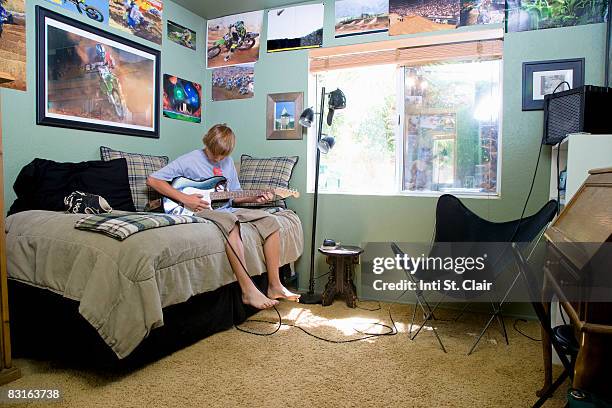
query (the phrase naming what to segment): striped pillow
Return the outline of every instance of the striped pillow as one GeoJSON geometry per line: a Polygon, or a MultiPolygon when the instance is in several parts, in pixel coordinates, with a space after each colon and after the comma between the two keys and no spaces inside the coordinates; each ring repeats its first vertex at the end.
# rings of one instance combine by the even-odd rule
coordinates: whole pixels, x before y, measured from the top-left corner
{"type": "MultiPolygon", "coordinates": [[[[242,155],[241,158],[239,174],[239,181],[243,190],[274,188],[276,187],[289,188],[289,185],[293,170],[298,161],[299,156],[275,157],[262,159],[258,158],[254,158],[248,155],[242,155]]],[[[285,200],[277,200],[263,205],[254,203],[244,204],[241,206],[274,207],[279,207],[286,208],[285,200]]]]}
{"type": "Polygon", "coordinates": [[[108,161],[119,158],[125,158],[128,166],[128,178],[133,201],[136,211],[144,211],[147,203],[162,198],[157,192],[146,185],[146,180],[149,175],[167,165],[169,161],[168,156],[156,156],[133,153],[128,153],[101,146],[100,148],[101,160],[108,161]]]}

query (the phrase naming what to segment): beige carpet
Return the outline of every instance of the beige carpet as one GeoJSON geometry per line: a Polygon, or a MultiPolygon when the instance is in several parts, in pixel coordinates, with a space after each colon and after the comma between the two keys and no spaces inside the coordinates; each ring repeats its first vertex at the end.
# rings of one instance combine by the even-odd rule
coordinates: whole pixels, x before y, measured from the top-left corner
{"type": "MultiPolygon", "coordinates": [[[[348,406],[421,407],[528,407],[536,400],[534,393],[541,385],[542,371],[540,343],[521,336],[512,329],[512,320],[507,319],[511,346],[505,345],[497,327],[491,328],[473,355],[466,357],[466,352],[485,319],[484,315],[466,315],[459,323],[441,322],[436,325],[448,350],[447,355],[440,350],[429,328],[425,328],[416,341],[410,341],[406,335],[411,306],[393,304],[391,309],[400,333],[349,344],[330,344],[315,339],[294,328],[285,327],[269,338],[242,333],[233,329],[215,335],[137,371],[122,375],[72,368],[53,363],[16,360],[24,376],[9,388],[58,388],[62,390],[64,401],[52,407],[150,407],[263,406],[344,407],[348,406]]],[[[385,330],[367,325],[373,321],[389,323],[387,303],[378,311],[350,309],[338,301],[330,307],[300,305],[283,302],[279,309],[286,320],[297,324],[318,335],[336,339],[360,337],[354,330],[385,330]]],[[[537,323],[519,324],[523,331],[533,336],[540,336],[537,323]]],[[[561,390],[546,407],[563,406],[561,390]]],[[[271,326],[249,322],[248,327],[255,330],[270,330],[271,326]]],[[[275,318],[273,311],[259,313],[255,318],[275,318]]],[[[448,318],[453,313],[442,311],[439,318],[448,318]]],[[[377,304],[368,302],[360,305],[371,308],[377,304]]]]}

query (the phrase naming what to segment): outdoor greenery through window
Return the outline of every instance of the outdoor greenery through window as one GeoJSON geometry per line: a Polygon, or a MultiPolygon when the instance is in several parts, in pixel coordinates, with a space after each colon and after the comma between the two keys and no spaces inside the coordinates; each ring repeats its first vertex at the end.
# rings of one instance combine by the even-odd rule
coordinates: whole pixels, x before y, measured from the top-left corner
{"type": "Polygon", "coordinates": [[[501,59],[450,61],[421,65],[398,67],[394,65],[384,65],[328,71],[316,75],[318,93],[323,85],[329,91],[339,88],[346,94],[347,108],[335,114],[332,127],[324,126],[324,132],[336,137],[336,145],[328,154],[321,156],[319,191],[356,194],[443,193],[483,195],[498,194],[500,114],[501,108],[501,59]]]}

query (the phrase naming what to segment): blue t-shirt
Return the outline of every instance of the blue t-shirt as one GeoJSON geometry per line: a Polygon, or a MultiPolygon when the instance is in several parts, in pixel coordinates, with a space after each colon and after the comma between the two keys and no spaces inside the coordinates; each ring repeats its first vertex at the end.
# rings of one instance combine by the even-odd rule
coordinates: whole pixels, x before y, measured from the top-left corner
{"type": "MultiPolygon", "coordinates": [[[[232,191],[241,190],[233,159],[229,156],[217,163],[212,163],[206,155],[203,149],[197,149],[181,156],[163,168],[151,174],[152,177],[162,180],[171,182],[178,177],[183,177],[195,180],[200,180],[215,176],[224,176],[227,180],[227,190],[232,191]]],[[[222,208],[231,208],[231,200],[222,208]]]]}

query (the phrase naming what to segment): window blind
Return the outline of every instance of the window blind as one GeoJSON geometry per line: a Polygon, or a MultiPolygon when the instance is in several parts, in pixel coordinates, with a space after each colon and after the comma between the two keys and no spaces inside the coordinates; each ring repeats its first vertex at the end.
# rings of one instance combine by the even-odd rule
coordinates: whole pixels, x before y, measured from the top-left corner
{"type": "Polygon", "coordinates": [[[412,45],[410,39],[403,41],[391,41],[361,45],[347,46],[317,50],[310,53],[310,72],[314,73],[323,71],[385,64],[408,65],[418,65],[449,60],[461,60],[488,59],[502,56],[503,50],[503,42],[501,38],[470,39],[466,37],[461,41],[461,37],[441,36],[438,41],[449,41],[445,43],[419,44],[424,41],[413,41],[412,45]],[[389,49],[389,44],[395,47],[389,49]],[[456,38],[460,41],[451,41],[456,38]]]}

